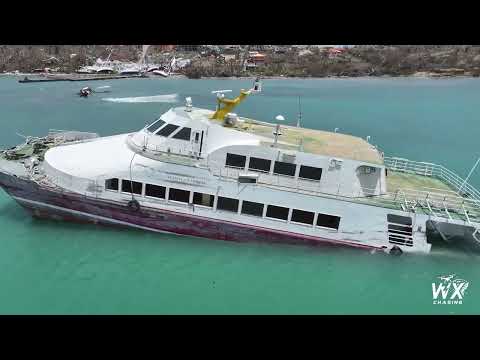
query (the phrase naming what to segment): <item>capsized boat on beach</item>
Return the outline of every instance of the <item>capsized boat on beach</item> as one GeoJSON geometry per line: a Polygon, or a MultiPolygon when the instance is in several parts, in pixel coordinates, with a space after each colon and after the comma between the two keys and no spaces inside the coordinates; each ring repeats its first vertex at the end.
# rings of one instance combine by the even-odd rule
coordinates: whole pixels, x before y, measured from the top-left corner
{"type": "Polygon", "coordinates": [[[165,72],[167,71],[159,70],[153,70],[152,72],[153,74],[158,75],[164,77],[169,77],[169,73],[165,72]]]}

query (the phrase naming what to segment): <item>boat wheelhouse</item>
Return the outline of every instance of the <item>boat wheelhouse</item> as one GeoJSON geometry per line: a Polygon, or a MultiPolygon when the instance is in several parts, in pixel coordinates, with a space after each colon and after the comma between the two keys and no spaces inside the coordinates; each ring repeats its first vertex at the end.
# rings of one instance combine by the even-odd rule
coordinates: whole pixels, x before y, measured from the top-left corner
{"type": "Polygon", "coordinates": [[[28,139],[24,145],[3,152],[0,161],[0,185],[18,202],[36,216],[131,226],[148,230],[198,236],[222,240],[343,245],[389,252],[413,252],[428,253],[438,242],[477,251],[480,246],[477,236],[480,212],[480,193],[463,179],[442,166],[388,157],[368,141],[350,135],[265,122],[237,116],[232,110],[253,91],[243,91],[236,99],[226,99],[223,92],[217,92],[218,108],[214,111],[194,107],[188,97],[185,106],[172,108],[144,128],[134,133],[103,137],[77,133],[53,133],[42,139],[28,139]]]}

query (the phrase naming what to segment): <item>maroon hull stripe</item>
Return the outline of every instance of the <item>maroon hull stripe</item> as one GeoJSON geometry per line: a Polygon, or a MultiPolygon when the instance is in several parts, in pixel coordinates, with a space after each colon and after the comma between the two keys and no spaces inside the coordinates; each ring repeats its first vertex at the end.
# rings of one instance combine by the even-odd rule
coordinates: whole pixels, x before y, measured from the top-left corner
{"type": "Polygon", "coordinates": [[[125,205],[71,193],[61,193],[41,187],[33,182],[19,179],[0,173],[0,185],[24,207],[28,208],[34,216],[53,219],[70,221],[93,222],[138,227],[148,230],[174,233],[221,240],[242,242],[253,241],[279,243],[316,245],[340,245],[366,249],[383,249],[378,247],[305,235],[222,220],[213,219],[166,210],[141,207],[139,211],[133,211],[125,205]]]}

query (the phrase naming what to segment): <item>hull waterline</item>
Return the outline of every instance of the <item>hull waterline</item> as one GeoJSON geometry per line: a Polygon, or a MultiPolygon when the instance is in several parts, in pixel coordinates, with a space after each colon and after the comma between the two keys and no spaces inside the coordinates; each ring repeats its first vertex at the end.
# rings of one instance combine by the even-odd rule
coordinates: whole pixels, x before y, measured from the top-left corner
{"type": "Polygon", "coordinates": [[[200,237],[217,240],[241,242],[255,242],[278,243],[315,246],[344,246],[368,250],[384,250],[383,248],[328,239],[275,230],[238,223],[211,219],[172,211],[149,208],[142,206],[137,212],[125,205],[71,193],[62,193],[43,188],[34,182],[18,178],[0,172],[0,185],[4,190],[33,216],[39,218],[75,222],[99,224],[112,226],[129,227],[150,231],[200,237]]]}

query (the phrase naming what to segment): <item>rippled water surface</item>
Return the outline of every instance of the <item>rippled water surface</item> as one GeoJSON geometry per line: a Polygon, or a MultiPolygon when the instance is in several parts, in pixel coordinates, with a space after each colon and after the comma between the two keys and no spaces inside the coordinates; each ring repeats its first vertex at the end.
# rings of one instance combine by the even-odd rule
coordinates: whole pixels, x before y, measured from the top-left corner
{"type": "MultiPolygon", "coordinates": [[[[43,314],[130,314],[134,313],[171,314],[435,314],[479,314],[480,294],[479,256],[446,252],[423,256],[402,256],[398,258],[349,249],[314,249],[306,247],[260,244],[241,244],[104,227],[34,220],[0,189],[0,314],[43,314]],[[454,273],[470,283],[462,305],[432,305],[432,283],[440,276],[454,273]]],[[[333,131],[334,127],[345,133],[371,138],[387,155],[443,164],[464,177],[478,158],[480,79],[425,80],[420,79],[320,79],[316,80],[264,80],[263,93],[250,97],[237,110],[240,115],[267,121],[282,113],[290,124],[296,124],[299,94],[302,98],[303,126],[333,131]]],[[[14,78],[0,78],[0,148],[10,147],[23,140],[16,134],[43,135],[50,129],[68,129],[98,132],[101,136],[134,131],[191,95],[194,106],[215,108],[212,90],[231,89],[235,92],[252,85],[251,80],[203,80],[135,79],[81,83],[62,82],[19,84],[14,78]],[[98,93],[87,99],[75,95],[85,85],[110,93],[98,93]]],[[[472,175],[471,183],[480,188],[480,169],[472,175]]]]}

